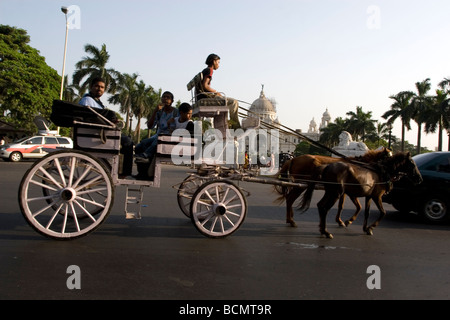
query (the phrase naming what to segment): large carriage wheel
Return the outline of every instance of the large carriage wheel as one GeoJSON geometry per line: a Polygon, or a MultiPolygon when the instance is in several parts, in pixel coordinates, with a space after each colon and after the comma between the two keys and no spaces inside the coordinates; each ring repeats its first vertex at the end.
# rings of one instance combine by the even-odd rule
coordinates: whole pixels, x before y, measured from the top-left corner
{"type": "Polygon", "coordinates": [[[228,181],[211,181],[204,184],[195,192],[191,202],[191,219],[198,231],[207,237],[216,238],[226,237],[236,231],[244,221],[247,211],[247,202],[245,197],[239,187],[228,181]]]}
{"type": "Polygon", "coordinates": [[[83,236],[96,229],[107,217],[112,207],[114,198],[114,188],[111,177],[105,165],[85,152],[71,150],[55,152],[50,154],[38,161],[27,171],[22,180],[19,189],[19,202],[22,213],[29,224],[38,232],[51,238],[60,240],[73,239],[83,236]]]}
{"type": "Polygon", "coordinates": [[[193,195],[197,190],[207,179],[202,177],[200,177],[193,175],[189,175],[191,176],[186,177],[183,182],[179,186],[177,194],[177,198],[178,204],[183,213],[189,218],[191,217],[190,210],[190,206],[193,195]]]}

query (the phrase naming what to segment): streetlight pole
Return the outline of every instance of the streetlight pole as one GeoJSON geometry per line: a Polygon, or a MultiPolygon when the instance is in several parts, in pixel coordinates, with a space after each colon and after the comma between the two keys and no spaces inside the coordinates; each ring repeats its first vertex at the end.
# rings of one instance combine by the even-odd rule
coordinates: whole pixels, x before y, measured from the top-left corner
{"type": "MultiPolygon", "coordinates": [[[[66,61],[67,45],[68,35],[69,25],[67,16],[68,10],[68,8],[66,7],[61,7],[61,11],[65,14],[66,24],[65,44],[64,50],[63,65],[61,79],[60,98],[61,101],[63,97],[64,83],[65,67],[66,61]]],[[[58,136],[60,132],[60,128],[58,125],[57,130],[57,131],[58,136]]]]}
{"type": "Polygon", "coordinates": [[[64,83],[65,67],[66,61],[67,45],[68,35],[69,25],[67,16],[68,10],[68,8],[66,7],[61,7],[61,11],[65,14],[66,24],[65,44],[64,50],[64,54],[63,63],[61,84],[60,95],[60,100],[62,100],[64,87],[64,83]]]}

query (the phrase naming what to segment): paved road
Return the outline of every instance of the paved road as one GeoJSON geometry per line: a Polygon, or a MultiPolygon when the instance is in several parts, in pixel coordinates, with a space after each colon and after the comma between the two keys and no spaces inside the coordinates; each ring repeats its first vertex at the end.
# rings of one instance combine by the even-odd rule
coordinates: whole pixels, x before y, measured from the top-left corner
{"type": "MultiPolygon", "coordinates": [[[[114,207],[108,220],[95,232],[78,240],[65,242],[49,240],[33,231],[24,220],[18,207],[17,194],[21,178],[32,162],[12,163],[0,162],[0,299],[162,299],[166,300],[267,299],[450,299],[450,274],[449,225],[434,226],[423,223],[415,216],[402,216],[386,204],[389,213],[371,237],[362,233],[362,214],[350,228],[339,228],[333,223],[335,210],[331,212],[328,219],[329,231],[335,235],[333,240],[321,238],[318,231],[318,217],[315,205],[321,193],[317,191],[309,213],[295,215],[299,228],[290,228],[284,222],[284,207],[272,203],[276,196],[269,185],[241,183],[251,194],[248,198],[249,211],[246,221],[236,233],[224,239],[209,239],[200,234],[178,208],[176,201],[176,191],[170,187],[185,178],[186,168],[164,166],[162,185],[159,189],[150,188],[146,190],[142,221],[125,220],[123,212],[124,188],[117,188],[114,207]],[[68,289],[68,283],[80,285],[81,289],[68,289]],[[75,271],[70,266],[78,266],[75,271]]],[[[344,217],[351,216],[353,209],[349,202],[344,212],[344,217]]]]}

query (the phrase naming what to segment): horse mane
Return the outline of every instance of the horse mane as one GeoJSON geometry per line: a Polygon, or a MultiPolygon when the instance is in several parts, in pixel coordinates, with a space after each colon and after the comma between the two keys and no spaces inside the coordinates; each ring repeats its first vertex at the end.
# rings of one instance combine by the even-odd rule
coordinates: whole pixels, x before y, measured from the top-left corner
{"type": "Polygon", "coordinates": [[[368,163],[375,162],[388,158],[391,156],[391,151],[384,147],[382,149],[376,150],[371,150],[367,151],[364,155],[356,157],[351,158],[355,160],[368,163]]]}

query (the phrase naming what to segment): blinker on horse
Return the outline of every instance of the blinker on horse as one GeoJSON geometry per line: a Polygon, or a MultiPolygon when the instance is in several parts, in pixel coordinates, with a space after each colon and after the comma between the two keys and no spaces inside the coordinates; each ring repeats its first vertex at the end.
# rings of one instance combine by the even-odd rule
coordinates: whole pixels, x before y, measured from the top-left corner
{"type": "MultiPolygon", "coordinates": [[[[369,235],[373,235],[373,230],[385,216],[386,212],[382,204],[382,196],[391,190],[392,186],[392,182],[397,180],[406,175],[412,182],[417,184],[422,182],[422,177],[409,152],[407,153],[398,153],[379,162],[365,165],[345,162],[337,162],[326,165],[323,170],[320,177],[315,177],[314,182],[308,183],[308,187],[302,199],[301,207],[310,202],[315,187],[316,181],[323,183],[325,191],[324,195],[317,205],[320,218],[320,233],[328,238],[333,238],[333,235],[326,230],[326,217],[329,211],[337,201],[345,194],[351,197],[365,197],[366,201],[365,208],[365,215],[363,227],[363,231],[369,235]],[[380,212],[380,216],[372,225],[368,226],[368,221],[370,210],[370,201],[373,200],[380,212]]],[[[359,212],[357,211],[352,218],[346,221],[346,225],[351,224],[356,218],[359,212]]]]}

